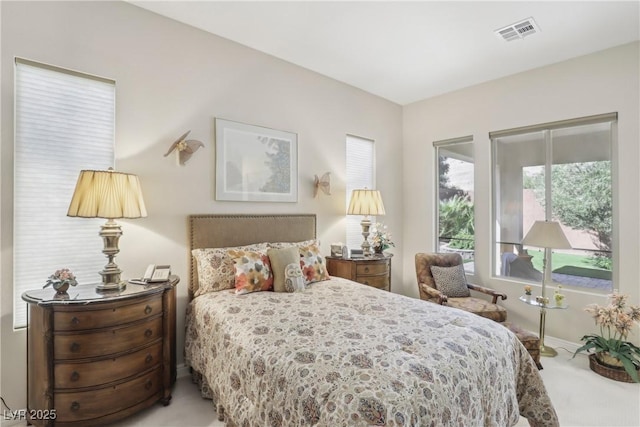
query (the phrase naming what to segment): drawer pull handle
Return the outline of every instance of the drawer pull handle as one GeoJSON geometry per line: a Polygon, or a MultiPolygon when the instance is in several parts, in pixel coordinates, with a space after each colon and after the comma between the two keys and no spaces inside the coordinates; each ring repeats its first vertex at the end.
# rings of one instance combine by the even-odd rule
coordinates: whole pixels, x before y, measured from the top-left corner
{"type": "Polygon", "coordinates": [[[147,380],[145,384],[145,389],[148,390],[152,387],[153,383],[151,380],[147,380]]]}
{"type": "Polygon", "coordinates": [[[70,347],[71,352],[76,352],[80,350],[80,344],[73,342],[70,347]]]}
{"type": "Polygon", "coordinates": [[[368,273],[369,271],[369,267],[365,267],[364,271],[368,273]]]}
{"type": "Polygon", "coordinates": [[[148,315],[149,314],[153,311],[152,307],[148,305],[147,304],[144,310],[144,313],[148,315]]]}
{"type": "Polygon", "coordinates": [[[70,406],[71,411],[78,411],[80,408],[80,403],[76,401],[74,401],[73,403],[72,401],[71,408],[70,406]]]}
{"type": "Polygon", "coordinates": [[[70,377],[71,381],[78,381],[80,377],[80,375],[77,371],[73,371],[70,377]]]}
{"type": "Polygon", "coordinates": [[[151,329],[146,329],[144,333],[145,337],[149,338],[150,337],[152,336],[153,332],[151,329]]]}
{"type": "Polygon", "coordinates": [[[74,316],[71,321],[72,324],[75,325],[76,325],[80,323],[80,319],[74,316]]]}
{"type": "Polygon", "coordinates": [[[151,362],[153,360],[153,356],[149,354],[149,355],[146,356],[145,361],[147,364],[151,362]]]}

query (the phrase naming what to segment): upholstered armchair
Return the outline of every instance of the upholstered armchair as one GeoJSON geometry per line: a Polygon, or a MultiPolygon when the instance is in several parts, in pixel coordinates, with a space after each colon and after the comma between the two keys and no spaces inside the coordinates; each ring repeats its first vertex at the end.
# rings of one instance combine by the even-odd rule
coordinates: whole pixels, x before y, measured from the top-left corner
{"type": "MultiPolygon", "coordinates": [[[[456,253],[416,253],[415,258],[416,272],[420,296],[421,299],[438,304],[450,306],[467,311],[498,322],[505,322],[508,313],[505,308],[497,305],[498,297],[506,301],[507,295],[489,288],[468,283],[464,277],[464,273],[462,269],[461,279],[468,289],[488,295],[492,297],[491,301],[471,296],[469,291],[461,294],[469,294],[469,296],[453,296],[461,293],[451,293],[449,287],[445,288],[444,284],[439,288],[433,275],[432,266],[441,267],[452,267],[461,266],[463,262],[462,257],[456,253]]],[[[440,271],[447,270],[458,270],[456,269],[435,269],[440,271]]]]}

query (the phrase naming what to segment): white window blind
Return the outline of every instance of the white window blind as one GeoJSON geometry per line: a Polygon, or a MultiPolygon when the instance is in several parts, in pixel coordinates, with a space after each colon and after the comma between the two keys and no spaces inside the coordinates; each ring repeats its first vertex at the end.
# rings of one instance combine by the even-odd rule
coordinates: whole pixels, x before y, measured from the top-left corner
{"type": "MultiPolygon", "coordinates": [[[[345,211],[348,208],[353,190],[366,188],[371,189],[375,189],[374,174],[374,141],[354,136],[347,135],[346,142],[346,200],[345,211]]],[[[361,222],[363,216],[347,215],[346,224],[346,243],[349,248],[360,248],[363,241],[361,222]]],[[[371,218],[372,222],[375,222],[375,218],[371,218]]]]}
{"type": "MultiPolygon", "coordinates": [[[[14,328],[26,326],[26,305],[20,297],[25,290],[40,288],[46,283],[46,279],[58,269],[68,267],[74,272],[80,284],[100,282],[99,272],[108,260],[101,254],[102,242],[98,234],[102,219],[69,218],[66,214],[80,170],[85,169],[103,170],[113,166],[114,158],[115,82],[24,60],[17,59],[15,73],[14,207],[14,328]]],[[[73,298],[73,287],[68,292],[73,298]]]]}

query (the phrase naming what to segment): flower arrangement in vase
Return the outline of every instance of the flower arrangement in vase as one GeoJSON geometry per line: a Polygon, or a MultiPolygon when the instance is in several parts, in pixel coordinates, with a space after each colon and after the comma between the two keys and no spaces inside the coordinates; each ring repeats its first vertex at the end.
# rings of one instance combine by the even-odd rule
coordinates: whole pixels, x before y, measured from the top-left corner
{"type": "Polygon", "coordinates": [[[565,299],[565,295],[561,293],[562,289],[562,285],[558,285],[556,290],[554,292],[554,299],[557,307],[562,307],[565,299]]]}
{"type": "MultiPolygon", "coordinates": [[[[629,342],[626,339],[634,323],[640,321],[640,306],[631,305],[627,306],[627,295],[622,295],[615,292],[608,296],[610,303],[606,306],[601,306],[597,304],[590,304],[584,310],[591,314],[600,329],[600,333],[584,335],[580,340],[586,343],[575,351],[574,356],[583,351],[595,350],[590,356],[590,359],[595,358],[595,363],[607,367],[624,369],[632,381],[640,382],[638,371],[640,367],[640,348],[629,342]]],[[[595,364],[590,362],[591,370],[613,379],[618,379],[618,377],[602,373],[595,364]]]]}
{"type": "Polygon", "coordinates": [[[371,245],[375,252],[376,253],[383,253],[383,251],[391,247],[395,247],[394,243],[391,239],[391,233],[387,230],[387,226],[381,223],[376,223],[371,234],[371,245]]]}
{"type": "Polygon", "coordinates": [[[43,288],[45,288],[51,285],[57,292],[58,294],[62,294],[66,292],[69,286],[76,286],[77,282],[76,278],[72,271],[67,268],[63,268],[55,271],[55,273],[50,276],[47,281],[43,288]]]}

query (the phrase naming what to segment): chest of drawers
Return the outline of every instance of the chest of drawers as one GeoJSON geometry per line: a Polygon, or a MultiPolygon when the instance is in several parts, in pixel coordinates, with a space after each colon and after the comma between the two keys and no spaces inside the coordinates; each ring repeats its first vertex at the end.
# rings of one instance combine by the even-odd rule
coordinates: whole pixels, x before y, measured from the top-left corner
{"type": "Polygon", "coordinates": [[[345,259],[338,257],[326,257],[327,269],[330,275],[344,278],[376,288],[390,291],[391,287],[391,255],[373,255],[372,257],[364,258],[351,258],[345,259]]]}
{"type": "Polygon", "coordinates": [[[168,282],[150,286],[129,284],[124,290],[113,295],[95,293],[94,286],[79,286],[69,289],[69,296],[55,297],[51,290],[28,291],[22,297],[29,303],[29,321],[27,337],[28,355],[28,414],[47,414],[46,419],[29,419],[35,426],[86,426],[110,423],[130,415],[159,401],[166,405],[171,401],[171,390],[176,374],[175,327],[175,287],[180,279],[173,275],[168,282]]]}

